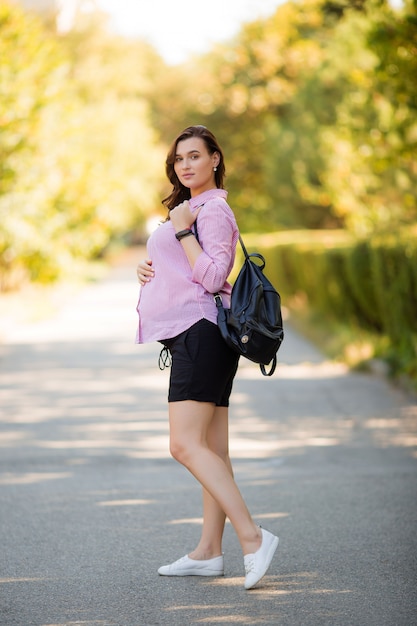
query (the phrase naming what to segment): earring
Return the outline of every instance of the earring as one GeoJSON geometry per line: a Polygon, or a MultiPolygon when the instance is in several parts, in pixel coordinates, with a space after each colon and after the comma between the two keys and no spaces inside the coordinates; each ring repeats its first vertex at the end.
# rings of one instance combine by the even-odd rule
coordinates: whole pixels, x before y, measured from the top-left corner
{"type": "Polygon", "coordinates": [[[213,170],[215,173],[217,171],[217,167],[214,167],[213,170]]]}

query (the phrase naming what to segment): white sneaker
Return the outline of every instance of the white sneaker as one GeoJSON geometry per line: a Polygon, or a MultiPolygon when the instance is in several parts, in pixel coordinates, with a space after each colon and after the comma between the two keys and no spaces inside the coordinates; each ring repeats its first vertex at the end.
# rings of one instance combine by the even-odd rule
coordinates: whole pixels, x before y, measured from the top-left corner
{"type": "Polygon", "coordinates": [[[271,533],[261,528],[262,536],[262,543],[258,551],[244,556],[244,562],[246,575],[244,585],[245,589],[250,589],[266,574],[278,545],[279,539],[271,533]]]}
{"type": "Polygon", "coordinates": [[[186,555],[169,565],[163,566],[158,569],[158,574],[166,576],[224,576],[224,564],[223,555],[207,560],[198,560],[192,559],[186,555]]]}

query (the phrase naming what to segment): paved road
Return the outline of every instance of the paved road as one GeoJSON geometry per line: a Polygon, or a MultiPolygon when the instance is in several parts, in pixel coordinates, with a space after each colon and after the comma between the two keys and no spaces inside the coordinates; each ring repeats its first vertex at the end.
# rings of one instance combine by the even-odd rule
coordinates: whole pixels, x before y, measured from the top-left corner
{"type": "Polygon", "coordinates": [[[289,329],[280,355],[281,365],[272,379],[262,377],[256,366],[243,362],[235,385],[231,421],[231,448],[237,479],[255,519],[280,535],[280,546],[268,576],[254,591],[244,591],[242,559],[232,528],[227,524],[224,545],[226,569],[225,579],[165,578],[156,575],[158,566],[182,555],[194,546],[200,526],[200,491],[194,480],[169,457],[166,409],[167,372],[157,370],[157,346],[134,346],[136,285],[132,258],[112,270],[106,279],[74,295],[54,317],[29,324],[9,322],[1,348],[0,509],[0,626],[153,626],[245,624],[276,626],[411,626],[417,623],[417,408],[414,400],[375,376],[346,372],[343,367],[327,363],[320,353],[289,329]]]}

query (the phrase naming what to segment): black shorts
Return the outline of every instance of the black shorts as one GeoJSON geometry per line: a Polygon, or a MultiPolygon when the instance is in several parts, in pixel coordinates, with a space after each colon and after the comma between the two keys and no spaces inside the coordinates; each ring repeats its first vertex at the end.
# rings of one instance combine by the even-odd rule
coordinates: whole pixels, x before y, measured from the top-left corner
{"type": "Polygon", "coordinates": [[[227,346],[221,336],[217,325],[203,318],[185,331],[174,338],[161,341],[161,343],[169,349],[172,359],[169,388],[168,401],[173,402],[188,400],[213,403],[217,406],[228,407],[234,378],[238,367],[239,356],[227,346]]]}

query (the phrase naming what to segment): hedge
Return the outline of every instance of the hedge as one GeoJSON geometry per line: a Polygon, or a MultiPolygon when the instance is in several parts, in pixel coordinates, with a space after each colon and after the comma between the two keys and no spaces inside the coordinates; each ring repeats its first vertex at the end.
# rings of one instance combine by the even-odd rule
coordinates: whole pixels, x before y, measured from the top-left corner
{"type": "Polygon", "coordinates": [[[376,235],[366,240],[358,240],[345,231],[290,231],[260,235],[245,235],[244,240],[249,251],[259,250],[267,258],[266,274],[281,293],[284,302],[290,305],[293,297],[303,293],[310,309],[320,313],[324,320],[335,320],[344,324],[361,328],[380,338],[385,338],[386,352],[382,355],[391,363],[393,374],[405,373],[417,381],[417,227],[393,234],[376,235]]]}

